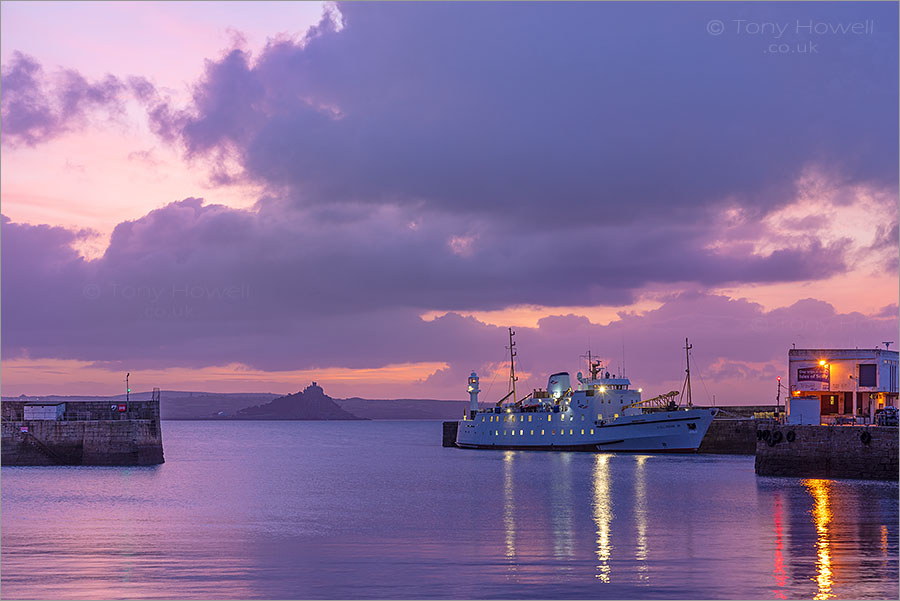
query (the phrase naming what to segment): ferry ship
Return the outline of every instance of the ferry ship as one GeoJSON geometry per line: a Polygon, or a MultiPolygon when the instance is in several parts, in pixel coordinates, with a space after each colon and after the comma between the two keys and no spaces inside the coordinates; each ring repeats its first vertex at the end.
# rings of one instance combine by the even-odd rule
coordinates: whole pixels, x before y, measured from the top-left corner
{"type": "Polygon", "coordinates": [[[468,380],[470,403],[468,414],[459,423],[456,442],[458,447],[478,449],[557,450],[616,452],[696,452],[714,417],[716,409],[693,407],[690,398],[690,344],[685,343],[687,362],[685,385],[681,392],[675,391],[642,401],[640,389],[632,390],[630,380],[624,376],[616,377],[588,355],[589,378],[578,372],[574,386],[568,372],[559,372],[549,376],[546,390],[536,389],[523,398],[516,401],[515,351],[514,332],[510,327],[510,392],[492,407],[480,409],[478,405],[479,378],[473,371],[468,380]],[[675,398],[680,394],[687,400],[686,407],[676,405],[675,398]]]}

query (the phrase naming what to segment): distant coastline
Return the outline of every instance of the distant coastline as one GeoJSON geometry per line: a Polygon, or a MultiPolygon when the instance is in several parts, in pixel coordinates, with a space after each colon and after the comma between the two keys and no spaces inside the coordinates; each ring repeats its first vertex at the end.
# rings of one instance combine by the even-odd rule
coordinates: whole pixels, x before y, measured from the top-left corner
{"type": "MultiPolygon", "coordinates": [[[[185,391],[163,390],[161,394],[161,420],[233,420],[244,421],[277,420],[295,421],[362,420],[441,420],[458,419],[462,417],[466,404],[463,400],[413,399],[367,399],[355,397],[345,399],[331,398],[314,382],[317,391],[309,386],[302,391],[286,395],[274,393],[218,393],[199,391],[185,391]]],[[[2,397],[2,401],[23,400],[59,403],[83,400],[107,400],[119,402],[125,400],[126,394],[116,395],[53,395],[2,397]]],[[[148,400],[151,392],[137,392],[130,395],[131,400],[148,400]]]]}

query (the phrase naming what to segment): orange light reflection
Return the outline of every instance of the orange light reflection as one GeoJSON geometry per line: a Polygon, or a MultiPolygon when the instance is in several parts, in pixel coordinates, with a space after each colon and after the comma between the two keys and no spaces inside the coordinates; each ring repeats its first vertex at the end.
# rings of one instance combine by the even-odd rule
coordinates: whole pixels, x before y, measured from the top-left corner
{"type": "Polygon", "coordinates": [[[831,510],[829,497],[831,482],[827,480],[809,479],[802,482],[814,499],[813,517],[817,532],[817,539],[816,543],[817,555],[816,567],[817,573],[816,580],[818,587],[818,592],[813,598],[817,600],[821,600],[833,598],[832,588],[833,584],[831,554],[831,548],[829,536],[829,528],[833,515],[831,510]]]}

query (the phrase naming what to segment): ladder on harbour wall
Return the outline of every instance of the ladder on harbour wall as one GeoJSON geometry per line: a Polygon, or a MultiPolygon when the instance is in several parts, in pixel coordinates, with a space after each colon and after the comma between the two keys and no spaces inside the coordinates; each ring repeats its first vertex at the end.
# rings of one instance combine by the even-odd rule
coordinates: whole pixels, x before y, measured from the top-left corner
{"type": "Polygon", "coordinates": [[[22,433],[24,437],[24,443],[34,448],[58,465],[76,465],[80,463],[64,457],[57,453],[29,432],[22,433]]]}

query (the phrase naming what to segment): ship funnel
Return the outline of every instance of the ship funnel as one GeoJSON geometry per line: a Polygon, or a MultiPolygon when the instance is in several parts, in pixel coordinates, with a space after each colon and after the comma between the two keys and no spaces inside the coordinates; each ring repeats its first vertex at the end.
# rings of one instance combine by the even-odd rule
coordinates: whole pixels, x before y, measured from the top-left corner
{"type": "Polygon", "coordinates": [[[470,407],[469,409],[470,419],[474,419],[478,409],[478,395],[480,391],[479,386],[479,379],[476,372],[472,371],[468,379],[468,385],[467,390],[470,395],[470,407]]]}
{"type": "Polygon", "coordinates": [[[554,374],[549,377],[548,382],[547,389],[552,398],[558,399],[569,390],[571,386],[570,381],[570,376],[568,372],[560,372],[554,374]]]}

